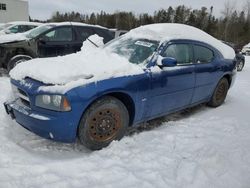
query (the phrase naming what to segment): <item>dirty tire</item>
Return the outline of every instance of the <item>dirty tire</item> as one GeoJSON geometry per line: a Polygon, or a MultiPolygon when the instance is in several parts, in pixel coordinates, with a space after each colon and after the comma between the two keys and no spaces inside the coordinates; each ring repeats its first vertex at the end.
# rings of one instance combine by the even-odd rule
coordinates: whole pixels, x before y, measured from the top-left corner
{"type": "Polygon", "coordinates": [[[239,72],[243,70],[244,66],[244,62],[242,61],[240,61],[237,65],[237,71],[239,71],[239,72]]]}
{"type": "Polygon", "coordinates": [[[119,140],[125,135],[129,122],[129,115],[126,107],[121,101],[116,98],[109,96],[105,96],[92,104],[87,110],[81,119],[80,124],[78,130],[78,135],[80,142],[88,148],[92,150],[98,150],[103,148],[107,146],[114,140],[119,140]]]}
{"type": "Polygon", "coordinates": [[[217,85],[215,89],[212,97],[208,104],[209,106],[213,107],[217,107],[221,105],[225,100],[229,87],[229,84],[227,79],[226,78],[222,78],[217,85]]]}
{"type": "Polygon", "coordinates": [[[7,65],[7,69],[8,73],[18,64],[22,62],[27,61],[32,59],[32,57],[24,55],[17,55],[10,59],[7,65]]]}

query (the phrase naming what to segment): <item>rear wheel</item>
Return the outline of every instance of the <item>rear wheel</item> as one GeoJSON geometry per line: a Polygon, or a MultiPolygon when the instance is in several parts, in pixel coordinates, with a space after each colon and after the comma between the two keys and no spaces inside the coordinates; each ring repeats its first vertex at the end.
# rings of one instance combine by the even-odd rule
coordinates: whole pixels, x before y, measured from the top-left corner
{"type": "Polygon", "coordinates": [[[226,78],[222,78],[217,85],[217,87],[216,87],[212,97],[208,104],[209,106],[216,107],[220,106],[225,100],[229,87],[229,84],[227,79],[226,78]]]}
{"type": "Polygon", "coordinates": [[[237,64],[237,71],[242,71],[244,67],[244,63],[245,62],[241,61],[237,64]]]}
{"type": "Polygon", "coordinates": [[[127,109],[123,103],[117,99],[111,96],[107,96],[102,98],[91,105],[87,110],[81,120],[78,131],[78,135],[80,142],[88,148],[92,150],[98,150],[109,145],[113,140],[119,140],[123,137],[126,132],[129,122],[129,115],[127,109]]]}
{"type": "Polygon", "coordinates": [[[18,64],[25,61],[33,59],[32,58],[32,57],[25,55],[19,55],[12,57],[8,63],[7,66],[7,71],[9,72],[18,64]]]}

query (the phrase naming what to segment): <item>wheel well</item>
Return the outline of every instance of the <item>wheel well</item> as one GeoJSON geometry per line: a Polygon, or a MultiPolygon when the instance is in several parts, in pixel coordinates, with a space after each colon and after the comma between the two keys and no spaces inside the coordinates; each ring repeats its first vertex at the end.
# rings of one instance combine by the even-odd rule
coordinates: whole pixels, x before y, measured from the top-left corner
{"type": "Polygon", "coordinates": [[[226,78],[228,80],[229,86],[230,88],[232,80],[232,79],[231,75],[227,74],[228,75],[224,75],[223,78],[226,78]]]}
{"type": "Polygon", "coordinates": [[[128,111],[129,115],[129,126],[131,126],[133,122],[135,114],[135,105],[133,99],[128,95],[124,93],[118,92],[114,92],[116,93],[109,93],[108,96],[110,96],[114,97],[118,99],[124,104],[128,111]]]}

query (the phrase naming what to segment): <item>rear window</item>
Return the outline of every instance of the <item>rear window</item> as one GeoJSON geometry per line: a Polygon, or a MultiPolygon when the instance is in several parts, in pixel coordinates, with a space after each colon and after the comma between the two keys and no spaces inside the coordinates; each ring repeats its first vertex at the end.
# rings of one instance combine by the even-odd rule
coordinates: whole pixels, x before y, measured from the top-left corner
{"type": "Polygon", "coordinates": [[[196,63],[209,63],[213,60],[214,56],[214,55],[213,51],[205,47],[196,45],[195,44],[194,48],[196,60],[196,63]]]}
{"type": "Polygon", "coordinates": [[[97,34],[102,37],[104,38],[104,43],[106,43],[113,39],[115,37],[113,36],[111,31],[104,29],[96,28],[94,29],[96,33],[97,34]]]}
{"type": "Polygon", "coordinates": [[[78,33],[81,41],[85,41],[88,37],[94,34],[95,34],[93,30],[90,28],[86,27],[82,27],[78,26],[79,27],[76,27],[78,33]]]}

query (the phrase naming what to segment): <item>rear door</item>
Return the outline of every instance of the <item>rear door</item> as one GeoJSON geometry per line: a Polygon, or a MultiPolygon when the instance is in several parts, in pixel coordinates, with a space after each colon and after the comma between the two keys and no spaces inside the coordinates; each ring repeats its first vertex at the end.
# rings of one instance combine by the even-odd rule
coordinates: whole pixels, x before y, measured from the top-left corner
{"type": "Polygon", "coordinates": [[[215,85],[217,82],[221,74],[220,72],[221,68],[219,61],[216,61],[216,55],[215,51],[207,46],[200,44],[195,44],[193,45],[195,57],[195,68],[196,78],[195,89],[192,101],[192,103],[195,103],[200,102],[206,100],[210,97],[213,92],[215,85]]]}
{"type": "Polygon", "coordinates": [[[56,56],[69,54],[74,52],[74,50],[72,47],[73,42],[75,39],[75,35],[71,26],[64,26],[62,27],[58,27],[54,28],[41,36],[38,40],[38,52],[40,57],[52,57],[56,56]]]}

